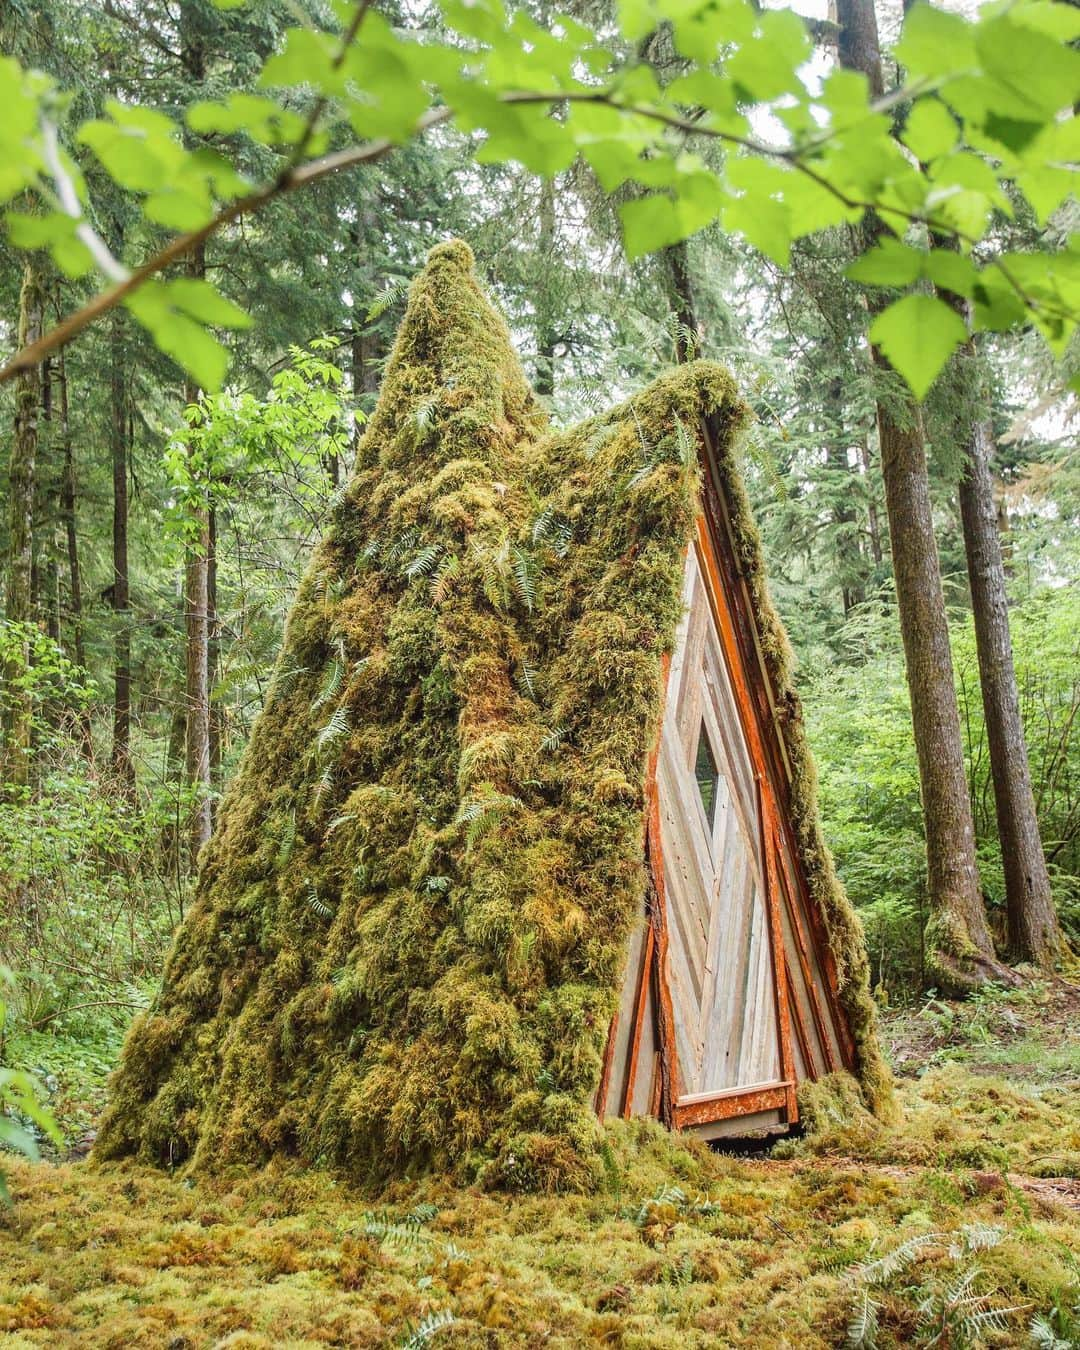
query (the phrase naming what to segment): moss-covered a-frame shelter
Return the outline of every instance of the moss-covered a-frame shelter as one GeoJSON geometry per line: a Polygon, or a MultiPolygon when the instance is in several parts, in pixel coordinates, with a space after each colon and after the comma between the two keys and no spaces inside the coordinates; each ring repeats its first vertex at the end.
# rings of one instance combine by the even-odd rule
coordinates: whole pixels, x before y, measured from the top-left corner
{"type": "Polygon", "coordinates": [[[889,1084],[875,1040],[863,939],[820,836],[809,755],[733,447],[747,414],[723,368],[700,362],[671,372],[622,405],[567,432],[552,431],[521,370],[506,328],[477,283],[466,244],[439,245],[416,282],[353,473],[296,597],[270,691],[203,858],[194,905],[177,934],[158,1000],[130,1031],[99,1136],[96,1153],[202,1166],[287,1155],[370,1179],[430,1167],[513,1186],[588,1185],[601,1168],[604,1115],[642,1114],[706,1133],[796,1119],[800,1081],[849,1069],[872,1108],[883,1109],[889,1084]]]}

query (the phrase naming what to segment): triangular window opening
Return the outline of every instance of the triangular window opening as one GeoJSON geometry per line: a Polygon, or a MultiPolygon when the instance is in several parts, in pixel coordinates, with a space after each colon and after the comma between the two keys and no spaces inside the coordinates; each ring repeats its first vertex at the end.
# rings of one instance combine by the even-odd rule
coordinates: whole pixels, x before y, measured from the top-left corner
{"type": "Polygon", "coordinates": [[[700,727],[695,766],[695,775],[710,832],[714,822],[720,775],[704,720],[700,727]]]}

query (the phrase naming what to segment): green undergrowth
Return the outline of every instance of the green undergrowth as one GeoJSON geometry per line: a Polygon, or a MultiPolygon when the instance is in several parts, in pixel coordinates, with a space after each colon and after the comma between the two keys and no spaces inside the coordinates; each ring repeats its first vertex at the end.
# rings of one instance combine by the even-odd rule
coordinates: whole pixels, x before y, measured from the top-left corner
{"type": "MultiPolygon", "coordinates": [[[[10,1346],[166,1347],[463,1346],[785,1347],[1027,1344],[1038,1319],[1067,1345],[1077,1300],[1080,1216],[975,1164],[907,1169],[848,1159],[738,1160],[685,1144],[653,1124],[632,1121],[609,1131],[602,1189],[593,1195],[510,1196],[430,1181],[397,1181],[374,1202],[327,1175],[278,1166],[187,1179],[131,1164],[10,1166],[14,1208],[0,1216],[0,1329],[10,1346]]],[[[918,1113],[918,1088],[904,1086],[905,1109],[918,1113]]]]}

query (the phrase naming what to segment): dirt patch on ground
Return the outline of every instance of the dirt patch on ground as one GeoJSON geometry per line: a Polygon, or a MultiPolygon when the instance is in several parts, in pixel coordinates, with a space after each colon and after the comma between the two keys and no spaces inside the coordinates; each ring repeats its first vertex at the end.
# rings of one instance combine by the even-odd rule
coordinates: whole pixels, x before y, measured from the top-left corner
{"type": "Polygon", "coordinates": [[[1080,985],[1061,979],[1032,979],[1017,990],[990,989],[963,1002],[932,998],[917,1006],[881,1014],[881,1039],[894,1074],[901,1079],[921,1076],[928,1068],[950,1062],[962,1062],[971,1073],[999,1076],[1018,1082],[1056,1084],[1080,1081],[1080,985]]]}

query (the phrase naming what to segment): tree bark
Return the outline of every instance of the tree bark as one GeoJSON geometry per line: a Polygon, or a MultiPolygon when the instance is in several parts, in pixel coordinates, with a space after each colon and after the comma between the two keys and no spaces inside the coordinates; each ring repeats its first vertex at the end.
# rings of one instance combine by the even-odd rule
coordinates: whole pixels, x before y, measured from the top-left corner
{"type": "MultiPolygon", "coordinates": [[[[208,555],[207,560],[207,601],[208,653],[207,657],[209,712],[209,771],[211,783],[218,791],[221,787],[222,751],[223,731],[221,705],[213,700],[213,691],[219,677],[221,637],[220,617],[218,611],[218,530],[216,509],[211,502],[207,514],[208,555]]],[[[211,822],[217,817],[212,798],[211,807],[211,822]]]]}
{"type": "MultiPolygon", "coordinates": [[[[77,528],[77,487],[65,354],[62,348],[58,358],[58,376],[62,462],[61,511],[65,531],[72,643],[76,663],[82,670],[86,669],[81,572],[77,528]]],[[[90,756],[92,752],[92,738],[89,712],[83,709],[79,717],[80,737],[84,753],[90,756]]]]}
{"type": "MultiPolygon", "coordinates": [[[[41,392],[41,369],[36,365],[21,372],[16,381],[14,422],[9,464],[9,553],[5,592],[5,616],[10,624],[30,624],[32,617],[33,518],[41,392]]],[[[5,774],[9,782],[19,788],[29,781],[32,709],[31,692],[19,686],[29,661],[29,641],[21,643],[21,653],[13,655],[4,675],[9,697],[6,712],[7,749],[5,774]]],[[[18,338],[20,348],[40,338],[43,328],[46,296],[42,275],[33,257],[25,262],[20,299],[18,338]]]]}
{"type": "MultiPolygon", "coordinates": [[[[989,980],[1014,978],[996,959],[979,889],[973,821],[964,765],[962,739],[936,539],[934,533],[922,415],[912,399],[899,397],[878,400],[877,420],[898,606],[922,796],[927,856],[929,918],[926,936],[926,978],[944,992],[961,994],[989,980]]],[[[873,97],[881,97],[884,86],[874,0],[837,0],[839,64],[864,74],[873,97]]],[[[871,216],[862,230],[864,248],[872,246],[884,227],[871,216]]],[[[881,350],[872,348],[874,366],[891,376],[891,367],[881,350]]],[[[867,303],[871,315],[889,302],[875,294],[867,303]]]]}
{"type": "Polygon", "coordinates": [[[113,503],[112,533],[113,551],[112,607],[114,615],[114,697],[111,766],[123,791],[130,796],[135,786],[130,744],[131,700],[131,655],[130,588],[128,545],[128,432],[126,378],[121,311],[114,311],[111,321],[110,340],[110,373],[113,503]]]}
{"type": "Polygon", "coordinates": [[[876,498],[871,480],[871,461],[868,437],[864,433],[860,442],[860,456],[863,474],[866,480],[868,499],[868,526],[871,554],[875,566],[880,566],[883,561],[882,535],[876,498]]]}
{"type": "Polygon", "coordinates": [[[972,427],[959,493],[965,548],[971,591],[979,672],[1005,878],[1008,946],[1013,958],[1049,967],[1060,954],[1062,941],[1040,836],[1019,701],[1008,616],[1005,570],[995,506],[990,460],[993,438],[988,420],[976,417],[972,427]]]}
{"type": "MultiPolygon", "coordinates": [[[[210,837],[212,828],[210,768],[209,644],[210,514],[207,505],[201,503],[193,508],[185,563],[186,697],[185,779],[193,795],[188,834],[189,862],[192,871],[196,870],[199,853],[210,837]]],[[[198,387],[189,380],[185,386],[186,403],[194,403],[199,397],[198,387]]],[[[201,251],[192,269],[198,276],[204,271],[201,251]]],[[[196,492],[205,491],[205,485],[197,483],[196,492]]],[[[189,461],[193,456],[193,448],[189,447],[189,461]]]]}
{"type": "MultiPolygon", "coordinates": [[[[537,356],[534,386],[537,396],[551,398],[555,392],[555,376],[554,365],[556,341],[556,332],[549,286],[541,283],[537,296],[536,330],[537,356]]],[[[539,202],[539,232],[538,247],[542,279],[550,278],[555,261],[556,234],[555,191],[554,180],[546,179],[541,182],[539,202]]]]}
{"type": "MultiPolygon", "coordinates": [[[[198,855],[211,836],[212,826],[210,768],[210,685],[209,652],[210,517],[209,504],[202,500],[194,509],[185,559],[186,695],[185,778],[193,797],[188,827],[188,853],[191,872],[197,870],[198,855]]],[[[180,6],[181,59],[189,79],[196,82],[205,78],[206,56],[205,43],[199,27],[197,7],[189,2],[180,6]]],[[[200,245],[189,257],[188,274],[200,279],[205,277],[205,245],[200,245]]],[[[197,497],[207,490],[202,469],[192,465],[197,497]]],[[[189,379],[185,384],[185,403],[190,404],[198,400],[199,388],[189,379]]],[[[194,460],[194,447],[188,447],[189,464],[194,460]]]]}
{"type": "MultiPolygon", "coordinates": [[[[198,854],[210,837],[212,825],[210,802],[210,739],[208,641],[208,556],[210,543],[208,512],[200,506],[193,511],[192,534],[187,546],[185,572],[186,684],[185,778],[193,796],[189,826],[189,859],[191,870],[196,870],[198,854]]],[[[188,399],[199,396],[197,389],[188,387],[188,399]]]]}
{"type": "Polygon", "coordinates": [[[827,463],[831,477],[830,489],[835,504],[832,509],[837,576],[839,580],[844,617],[865,600],[865,567],[859,540],[856,509],[852,506],[855,471],[849,460],[843,422],[844,390],[842,378],[835,376],[829,380],[826,392],[829,409],[838,430],[830,436],[826,451],[827,463]],[[844,484],[838,491],[837,482],[844,484]]]}
{"type": "Polygon", "coordinates": [[[700,340],[700,333],[692,284],[687,241],[683,240],[662,250],[662,261],[666,272],[669,301],[675,325],[674,341],[676,364],[683,364],[695,358],[700,340]]]}
{"type": "Polygon", "coordinates": [[[972,814],[964,764],[962,739],[932,511],[921,416],[913,404],[908,410],[910,421],[904,424],[878,404],[878,425],[896,588],[922,796],[928,867],[928,899],[931,911],[926,942],[928,978],[945,992],[961,992],[1004,973],[995,958],[978,882],[972,814]]]}

